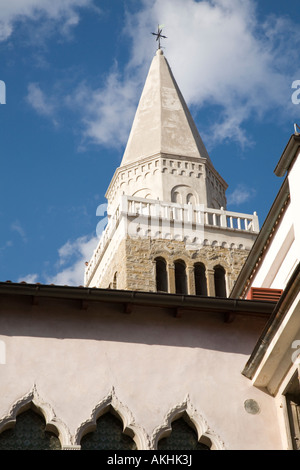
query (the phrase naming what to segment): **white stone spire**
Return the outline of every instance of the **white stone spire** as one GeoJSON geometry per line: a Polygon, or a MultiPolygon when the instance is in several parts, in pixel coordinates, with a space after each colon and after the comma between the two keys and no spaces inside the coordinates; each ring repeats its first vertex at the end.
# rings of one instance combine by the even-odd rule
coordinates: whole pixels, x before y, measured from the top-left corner
{"type": "Polygon", "coordinates": [[[202,204],[212,208],[226,208],[226,192],[227,184],[214,168],[188,108],[177,84],[170,67],[161,49],[158,49],[152,61],[137,109],[121,164],[117,169],[106,194],[109,205],[109,213],[113,212],[122,194],[136,197],[169,202],[202,204]]]}
{"type": "Polygon", "coordinates": [[[161,154],[174,155],[184,157],[201,158],[210,159],[192,117],[176,82],[169,65],[161,49],[158,49],[152,61],[140,100],[122,161],[121,166],[129,164],[151,156],[161,154]]]}

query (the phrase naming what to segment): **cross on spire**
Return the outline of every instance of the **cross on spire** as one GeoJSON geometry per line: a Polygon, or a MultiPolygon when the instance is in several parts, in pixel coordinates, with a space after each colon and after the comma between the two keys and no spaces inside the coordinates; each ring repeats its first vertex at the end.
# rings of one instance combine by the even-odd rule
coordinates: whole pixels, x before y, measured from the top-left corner
{"type": "Polygon", "coordinates": [[[167,37],[162,35],[162,30],[164,26],[165,25],[158,25],[158,28],[157,33],[152,33],[154,32],[150,33],[155,36],[156,36],[156,41],[158,41],[158,49],[162,48],[161,47],[161,38],[167,38],[167,37]]]}

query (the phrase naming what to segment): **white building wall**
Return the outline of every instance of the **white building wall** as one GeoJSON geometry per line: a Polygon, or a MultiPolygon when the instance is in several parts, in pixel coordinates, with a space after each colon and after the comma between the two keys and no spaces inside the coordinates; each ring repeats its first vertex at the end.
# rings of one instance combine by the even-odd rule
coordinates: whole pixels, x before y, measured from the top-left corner
{"type": "Polygon", "coordinates": [[[298,255],[297,250],[297,244],[295,240],[294,229],[295,225],[293,205],[290,204],[281,220],[280,225],[272,238],[272,242],[269,246],[267,251],[262,261],[259,269],[251,282],[251,287],[258,287],[280,289],[284,289],[297,262],[298,255]]]}
{"type": "Polygon", "coordinates": [[[300,151],[298,151],[295,160],[291,169],[288,176],[291,198],[291,209],[294,227],[295,237],[295,258],[299,263],[300,259],[300,151]]]}

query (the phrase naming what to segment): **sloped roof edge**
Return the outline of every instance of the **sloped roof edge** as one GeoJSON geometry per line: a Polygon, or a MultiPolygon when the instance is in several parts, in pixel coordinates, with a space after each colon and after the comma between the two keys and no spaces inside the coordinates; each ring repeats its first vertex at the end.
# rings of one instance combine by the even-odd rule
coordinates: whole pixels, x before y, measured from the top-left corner
{"type": "Polygon", "coordinates": [[[118,303],[126,305],[155,306],[167,308],[213,312],[233,315],[253,315],[257,314],[268,317],[274,310],[276,303],[268,301],[231,299],[227,298],[207,297],[164,293],[133,291],[95,288],[91,288],[80,286],[65,286],[40,284],[15,283],[7,281],[5,282],[0,282],[0,295],[13,296],[33,297],[37,299],[44,298],[98,302],[114,303],[118,303]]]}

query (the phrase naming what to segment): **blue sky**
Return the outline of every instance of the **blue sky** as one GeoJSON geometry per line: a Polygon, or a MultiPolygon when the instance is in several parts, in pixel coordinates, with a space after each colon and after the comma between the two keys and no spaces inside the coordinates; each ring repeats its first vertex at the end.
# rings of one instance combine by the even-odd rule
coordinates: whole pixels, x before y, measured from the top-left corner
{"type": "Polygon", "coordinates": [[[292,102],[292,83],[300,78],[300,12],[297,0],[278,1],[228,0],[203,1],[187,0],[9,0],[0,0],[0,78],[6,85],[6,104],[0,104],[1,201],[0,214],[0,281],[20,281],[77,285],[83,284],[84,261],[88,260],[97,242],[96,228],[100,218],[96,216],[97,207],[105,202],[104,195],[116,168],[120,164],[133,117],[146,75],[156,48],[156,43],[151,33],[159,23],[165,25],[164,51],[195,120],[215,167],[228,183],[228,210],[249,213],[257,211],[261,226],[283,181],[272,173],[296,123],[300,123],[300,106],[292,102]]]}

